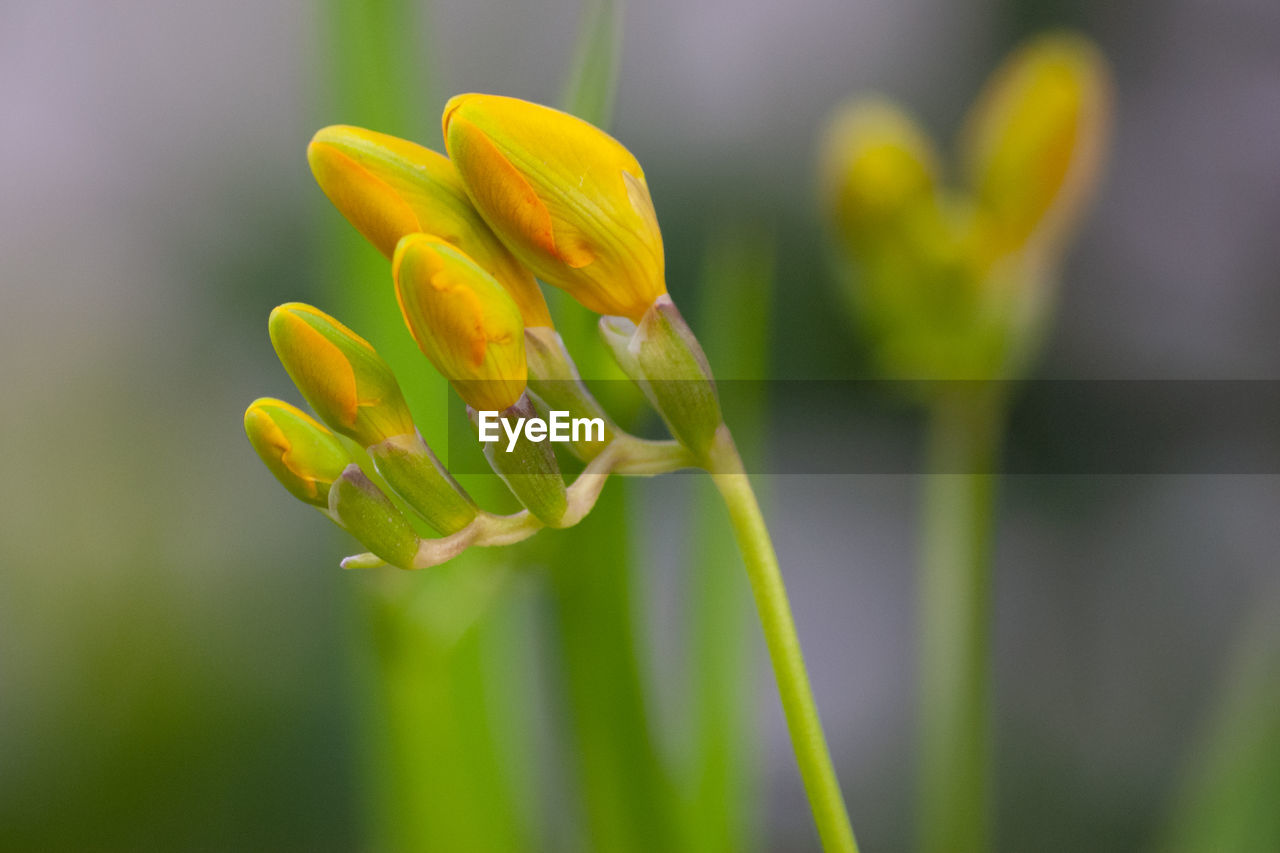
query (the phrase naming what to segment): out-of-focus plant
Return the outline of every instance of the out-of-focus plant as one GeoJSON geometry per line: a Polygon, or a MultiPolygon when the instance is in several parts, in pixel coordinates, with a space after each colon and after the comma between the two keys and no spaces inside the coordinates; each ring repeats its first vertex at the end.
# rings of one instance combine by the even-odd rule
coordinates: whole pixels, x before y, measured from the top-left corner
{"type": "MultiPolygon", "coordinates": [[[[688,749],[687,827],[686,848],[707,853],[748,853],[763,846],[759,810],[755,807],[758,745],[752,735],[757,720],[753,700],[758,649],[751,613],[750,592],[744,584],[731,528],[708,491],[711,485],[695,480],[696,494],[689,525],[695,538],[686,579],[690,627],[688,669],[692,741],[688,749]]],[[[768,345],[776,264],[776,239],[770,226],[730,221],[710,233],[702,266],[699,317],[713,319],[700,338],[722,382],[735,382],[738,409],[732,413],[735,440],[748,467],[760,464],[765,454],[767,389],[768,345]]],[[[768,504],[767,482],[761,501],[768,504]]]]}
{"type": "Polygon", "coordinates": [[[337,470],[335,440],[324,427],[295,415],[268,418],[280,405],[261,402],[252,407],[245,426],[268,467],[296,494],[319,506],[324,484],[329,483],[325,512],[369,550],[343,561],[344,567],[423,569],[440,564],[475,546],[510,545],[545,528],[573,527],[591,511],[609,474],[651,475],[693,466],[708,471],[724,499],[746,563],[802,775],[824,845],[831,850],[857,850],[820,724],[774,551],[754,494],[723,416],[711,371],[700,345],[667,292],[662,239],[642,168],[628,150],[601,130],[569,114],[513,98],[470,93],[450,100],[442,120],[449,159],[412,144],[346,126],[318,132],[308,156],[325,192],[362,233],[391,256],[396,293],[406,323],[423,352],[476,416],[496,409],[507,420],[560,410],[604,423],[603,435],[565,444],[586,468],[567,486],[551,447],[524,435],[505,452],[488,443],[484,456],[525,509],[506,516],[481,509],[439,463],[407,416],[395,378],[367,341],[315,308],[294,304],[278,307],[271,319],[272,341],[287,370],[327,428],[364,446],[382,485],[354,463],[337,470]],[[616,425],[582,383],[529,271],[601,316],[600,332],[622,371],[634,380],[675,438],[671,441],[639,440],[616,425]],[[415,524],[388,495],[394,493],[420,520],[415,524]],[[424,537],[417,529],[422,522],[441,535],[424,537]]]}
{"type": "Polygon", "coordinates": [[[1242,853],[1280,849],[1280,814],[1274,806],[1280,787],[1280,612],[1275,595],[1261,597],[1236,638],[1220,683],[1216,687],[1205,730],[1189,757],[1187,772],[1172,802],[1164,835],[1153,849],[1168,853],[1191,853],[1208,850],[1242,853]]]}
{"type": "MultiPolygon", "coordinates": [[[[587,848],[643,853],[656,848],[679,848],[674,835],[678,810],[672,773],[653,723],[654,698],[640,638],[646,610],[639,580],[647,577],[638,558],[636,529],[640,526],[633,484],[622,479],[603,492],[592,511],[589,523],[576,526],[571,534],[545,538],[539,545],[547,569],[548,627],[560,665],[568,737],[577,771],[577,788],[584,812],[583,826],[587,848]]],[[[583,0],[575,58],[561,97],[561,109],[608,131],[611,124],[622,42],[622,0],[583,0]]],[[[575,359],[585,381],[607,380],[603,388],[623,388],[626,378],[608,353],[597,332],[596,318],[561,290],[553,288],[546,294],[558,334],[575,359]]],[[[631,423],[642,405],[631,397],[615,394],[602,400],[622,425],[631,423]]]]}
{"type": "Polygon", "coordinates": [[[838,110],[826,134],[822,178],[825,208],[858,321],[881,376],[895,380],[928,411],[930,430],[919,587],[919,848],[927,853],[967,853],[991,848],[989,611],[996,461],[1008,392],[1008,381],[1025,375],[1042,336],[1056,278],[1072,233],[1096,187],[1107,144],[1111,95],[1105,60],[1085,37],[1059,33],[1036,38],[1019,47],[992,76],[966,119],[958,144],[957,181],[947,181],[942,160],[927,135],[910,116],[883,98],[859,99],[838,110]]]}

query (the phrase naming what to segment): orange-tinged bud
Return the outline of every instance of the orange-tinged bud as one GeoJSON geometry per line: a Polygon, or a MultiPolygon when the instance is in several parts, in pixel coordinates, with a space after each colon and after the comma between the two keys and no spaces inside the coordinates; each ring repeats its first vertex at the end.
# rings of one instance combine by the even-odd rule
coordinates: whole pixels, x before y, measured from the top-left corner
{"type": "Polygon", "coordinates": [[[321,508],[327,508],[330,487],[351,461],[341,443],[333,433],[298,408],[278,399],[260,397],[247,408],[244,420],[245,430],[250,442],[266,466],[294,496],[305,502],[321,508]]]}
{"type": "Polygon", "coordinates": [[[313,307],[300,303],[287,303],[273,310],[268,321],[271,340],[279,358],[305,399],[329,427],[367,447],[390,437],[414,432],[415,426],[398,384],[390,368],[369,343],[335,319],[313,307]]]}
{"type": "Polygon", "coordinates": [[[451,244],[432,236],[417,233],[401,239],[392,262],[397,295],[404,319],[420,348],[468,405],[478,410],[503,410],[514,404],[524,391],[527,378],[523,326],[517,306],[504,289],[472,259],[451,244]]]}
{"type": "Polygon", "coordinates": [[[317,182],[338,210],[381,252],[390,259],[400,238],[410,233],[431,233],[463,250],[505,287],[520,309],[526,326],[551,326],[549,311],[533,275],[513,256],[473,207],[459,174],[448,158],[434,151],[400,138],[352,126],[336,125],[318,130],[308,147],[307,157],[317,182]]]}
{"type": "Polygon", "coordinates": [[[605,132],[567,113],[514,98],[480,94],[454,96],[445,107],[443,125],[446,146],[476,208],[517,257],[543,281],[563,289],[591,311],[640,320],[653,302],[666,291],[662,239],[643,171],[629,151],[605,132]]]}
{"type": "Polygon", "coordinates": [[[990,219],[993,255],[1017,249],[1034,237],[1051,245],[1063,241],[1097,184],[1109,127],[1111,94],[1107,64],[1094,45],[1082,37],[1060,33],[1037,37],[1016,50],[991,77],[969,115],[961,140],[961,160],[983,215],[990,219]]]}

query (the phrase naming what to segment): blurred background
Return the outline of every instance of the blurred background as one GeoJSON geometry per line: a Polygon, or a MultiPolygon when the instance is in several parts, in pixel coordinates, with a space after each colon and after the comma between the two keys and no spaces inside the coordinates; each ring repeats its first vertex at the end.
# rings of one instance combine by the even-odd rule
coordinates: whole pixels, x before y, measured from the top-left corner
{"type": "MultiPolygon", "coordinates": [[[[0,494],[0,848],[8,850],[365,849],[356,578],[336,566],[354,545],[275,485],[242,436],[242,408],[263,393],[295,398],[265,334],[268,309],[290,299],[335,309],[321,268],[336,216],[310,178],[303,151],[316,127],[348,119],[332,109],[324,6],[304,3],[12,0],[0,4],[0,435],[6,483],[0,494]]],[[[1072,379],[1280,379],[1280,6],[1269,0],[902,2],[647,0],[627,7],[613,131],[644,164],[666,240],[670,290],[681,305],[697,306],[707,245],[727,218],[775,235],[775,273],[759,379],[860,378],[866,368],[827,265],[814,178],[819,132],[842,99],[872,89],[905,102],[947,145],[982,79],[1021,36],[1065,24],[1093,36],[1113,64],[1118,110],[1108,177],[1064,269],[1059,309],[1037,376],[1072,379]]],[[[1277,475],[1013,476],[1003,484],[996,567],[997,832],[1000,850],[1167,850],[1181,820],[1247,822],[1280,792],[1280,480],[1277,475]]],[[[907,850],[911,839],[915,475],[777,475],[761,478],[814,683],[858,835],[869,852],[907,850]]],[[[448,94],[478,89],[556,103],[579,29],[578,3],[434,0],[419,18],[421,85],[405,80],[422,143],[439,148],[439,112],[448,94]]],[[[695,479],[681,475],[633,487],[640,571],[634,573],[640,670],[654,690],[658,748],[676,755],[686,666],[683,599],[695,479]]],[[[816,849],[769,670],[758,653],[751,696],[757,732],[755,847],[765,850],[816,849]]],[[[520,723],[539,733],[527,776],[554,790],[565,773],[540,636],[539,587],[523,577],[509,589],[510,632],[533,649],[521,671],[520,723]]],[[[834,411],[822,432],[835,447],[862,440],[834,411]]],[[[1272,824],[1221,830],[1241,839],[1280,839],[1272,824]]],[[[716,313],[689,310],[695,330],[718,335],[716,313]]],[[[549,826],[550,849],[572,848],[573,828],[549,826]]],[[[773,453],[787,454],[786,431],[768,438],[773,453]]],[[[1224,843],[1191,849],[1263,851],[1224,843]]]]}

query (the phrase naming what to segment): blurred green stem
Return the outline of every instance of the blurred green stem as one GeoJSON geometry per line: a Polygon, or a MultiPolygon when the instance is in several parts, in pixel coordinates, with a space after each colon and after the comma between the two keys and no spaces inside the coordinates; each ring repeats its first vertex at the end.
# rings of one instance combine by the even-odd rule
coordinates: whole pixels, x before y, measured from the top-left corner
{"type": "Polygon", "coordinates": [[[589,835],[588,849],[638,853],[673,849],[669,784],[649,727],[649,707],[638,657],[632,597],[627,493],[617,488],[606,490],[581,529],[564,538],[564,545],[549,571],[556,638],[564,669],[565,687],[589,835]]]}
{"type": "Polygon", "coordinates": [[[572,68],[561,100],[565,110],[602,128],[606,128],[610,125],[616,91],[622,30],[623,0],[583,0],[579,17],[581,23],[572,68]]]}
{"type": "Polygon", "coordinates": [[[1280,603],[1279,588],[1261,586],[1250,607],[1256,612],[1249,614],[1233,645],[1226,670],[1213,692],[1211,716],[1180,783],[1181,790],[1173,799],[1173,808],[1161,842],[1153,848],[1167,853],[1197,853],[1201,851],[1280,851],[1280,812],[1275,805],[1280,786],[1280,603]]]}
{"type": "MultiPolygon", "coordinates": [[[[756,669],[759,651],[750,594],[731,527],[710,482],[694,478],[690,526],[695,539],[686,574],[690,639],[688,672],[692,727],[685,815],[686,848],[701,853],[745,853],[760,847],[759,809],[755,808],[758,748],[754,738],[756,669]]],[[[702,299],[697,316],[710,319],[700,339],[710,363],[714,365],[722,391],[732,385],[734,401],[747,404],[732,414],[735,443],[747,466],[763,459],[769,331],[775,264],[775,240],[772,227],[741,222],[741,213],[725,213],[726,226],[718,226],[708,242],[701,278],[702,299]]],[[[759,495],[767,506],[768,494],[759,495]]]]}
{"type": "Polygon", "coordinates": [[[990,632],[992,587],[991,566],[997,476],[994,471],[1001,434],[1003,406],[993,388],[958,382],[961,387],[945,389],[929,411],[929,465],[924,484],[921,565],[918,580],[918,675],[919,781],[917,822],[920,853],[981,853],[991,848],[991,687],[990,632]]]}
{"type": "MultiPolygon", "coordinates": [[[[558,539],[549,567],[553,630],[559,647],[588,834],[588,849],[624,853],[676,849],[673,787],[650,727],[651,708],[636,635],[637,611],[632,589],[635,577],[631,537],[630,485],[622,477],[603,492],[587,520],[558,539]]],[[[584,0],[575,58],[562,102],[566,110],[605,129],[610,125],[621,43],[622,4],[617,0],[584,0]]],[[[561,290],[546,293],[560,334],[588,380],[622,377],[597,334],[597,318],[577,305],[561,290]]]]}
{"type": "MultiPolygon", "coordinates": [[[[524,745],[512,720],[521,698],[506,675],[520,646],[488,608],[494,600],[484,584],[502,585],[501,561],[515,559],[511,555],[467,555],[432,575],[388,573],[352,582],[361,607],[356,641],[367,647],[368,683],[360,696],[365,738],[375,746],[365,786],[375,851],[520,851],[530,846],[525,825],[537,816],[520,808],[530,797],[515,773],[523,759],[524,745]]],[[[350,123],[410,138],[429,125],[417,105],[432,102],[421,60],[434,53],[424,41],[430,5],[420,0],[325,0],[318,63],[324,84],[319,124],[350,123]]],[[[425,362],[400,318],[387,261],[325,204],[328,227],[324,265],[317,273],[338,316],[370,340],[391,364],[413,409],[418,427],[437,452],[447,459],[446,384],[425,362]]],[[[312,198],[320,205],[324,196],[316,189],[312,198]]],[[[473,492],[482,502],[491,495],[473,492]]]]}
{"type": "Polygon", "coordinates": [[[688,669],[692,730],[689,785],[685,812],[687,849],[707,853],[741,853],[762,846],[753,830],[759,823],[752,808],[757,747],[754,737],[754,674],[758,641],[747,587],[729,523],[710,484],[699,477],[691,483],[694,488],[693,520],[697,548],[690,556],[687,584],[691,630],[688,669]]]}
{"type": "MultiPolygon", "coordinates": [[[[371,779],[374,784],[375,850],[388,851],[515,851],[527,848],[520,816],[507,792],[513,757],[490,719],[494,711],[488,668],[493,643],[509,642],[493,619],[478,619],[455,636],[428,607],[439,593],[458,590],[424,585],[419,578],[392,576],[376,580],[363,599],[373,661],[371,691],[377,712],[368,729],[375,746],[371,779]]],[[[483,566],[468,566],[467,571],[483,571],[483,566]]]]}
{"type": "Polygon", "coordinates": [[[774,671],[797,762],[806,789],[824,850],[856,853],[858,849],[812,693],[796,629],[774,548],[749,479],[727,429],[723,427],[709,453],[707,469],[725,502],[745,564],[774,671]]]}

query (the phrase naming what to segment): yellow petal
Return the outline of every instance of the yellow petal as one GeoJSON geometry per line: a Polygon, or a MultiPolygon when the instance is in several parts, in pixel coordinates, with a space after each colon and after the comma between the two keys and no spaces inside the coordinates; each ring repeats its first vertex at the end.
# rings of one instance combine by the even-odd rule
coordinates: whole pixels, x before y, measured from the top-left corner
{"type": "Polygon", "coordinates": [[[505,290],[486,272],[458,248],[430,235],[416,234],[401,239],[393,261],[393,275],[403,317],[420,348],[469,405],[478,410],[503,410],[514,404],[524,391],[527,378],[523,328],[519,310],[505,290]]]}
{"type": "Polygon", "coordinates": [[[415,427],[398,384],[390,368],[367,341],[327,314],[303,303],[289,303],[273,309],[269,321],[271,339],[280,360],[306,400],[328,426],[367,447],[393,436],[412,433],[415,427]]]}
{"type": "Polygon", "coordinates": [[[1014,251],[1033,239],[1054,246],[1061,243],[1097,184],[1110,121],[1110,82],[1105,61],[1092,43],[1080,36],[1060,33],[1035,38],[1017,49],[991,77],[970,113],[961,137],[961,161],[983,214],[990,219],[992,253],[1014,251]]]}
{"type": "Polygon", "coordinates": [[[354,369],[350,361],[337,346],[302,318],[299,311],[277,308],[272,315],[273,341],[297,354],[288,366],[296,384],[307,387],[310,391],[303,393],[317,398],[326,414],[343,426],[349,428],[354,425],[359,411],[359,398],[354,369]]]}
{"type": "Polygon", "coordinates": [[[551,326],[550,314],[533,275],[512,255],[473,207],[458,172],[446,157],[427,148],[393,136],[351,126],[335,125],[317,131],[308,148],[308,159],[317,182],[339,211],[381,252],[390,259],[400,238],[411,233],[428,232],[462,249],[499,281],[515,300],[528,326],[551,326]]]}
{"type": "Polygon", "coordinates": [[[386,182],[336,146],[316,138],[308,146],[308,159],[317,182],[338,210],[376,247],[386,255],[393,250],[395,243],[403,234],[421,230],[420,222],[413,208],[386,182]]]}
{"type": "Polygon", "coordinates": [[[666,292],[662,240],[643,171],[631,153],[607,133],[567,113],[517,99],[470,93],[450,99],[443,117],[446,146],[478,211],[513,252],[533,272],[548,283],[566,290],[591,311],[639,319],[658,296],[666,292]]]}
{"type": "Polygon", "coordinates": [[[319,507],[327,507],[329,487],[351,461],[335,435],[299,409],[283,401],[270,398],[261,398],[249,406],[245,414],[245,431],[252,445],[268,468],[290,492],[303,501],[319,507]]]}

